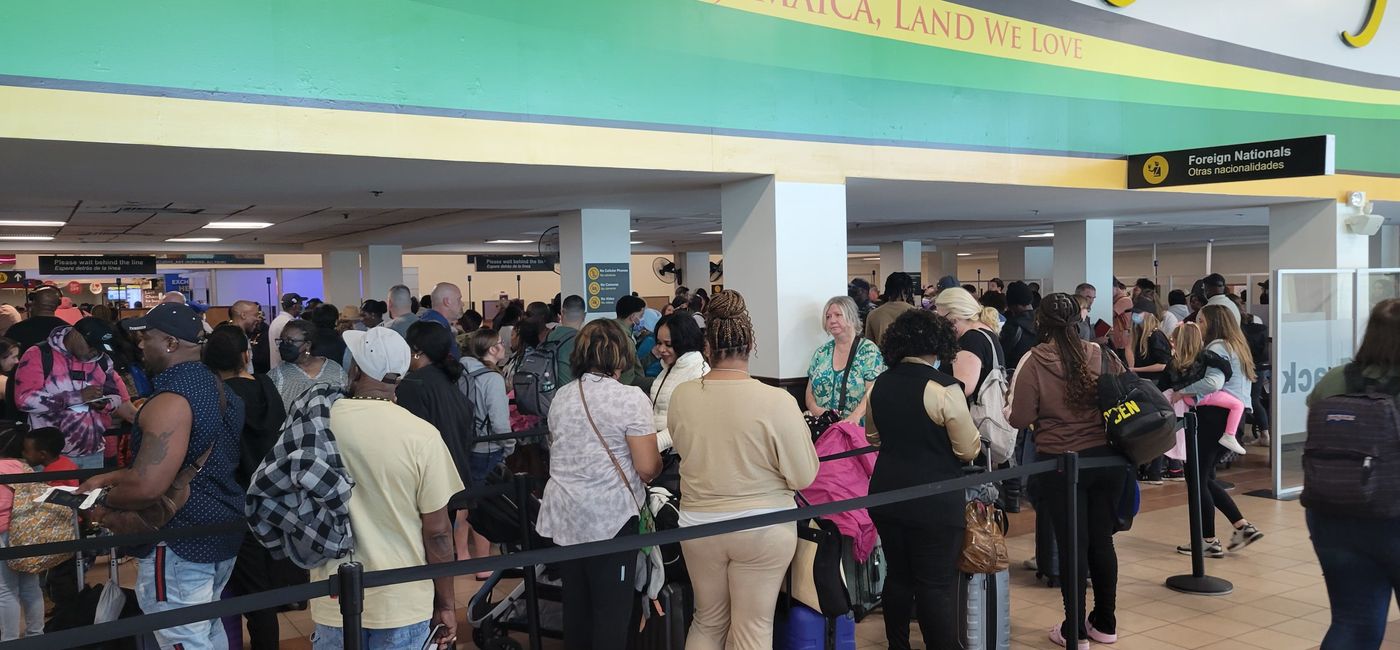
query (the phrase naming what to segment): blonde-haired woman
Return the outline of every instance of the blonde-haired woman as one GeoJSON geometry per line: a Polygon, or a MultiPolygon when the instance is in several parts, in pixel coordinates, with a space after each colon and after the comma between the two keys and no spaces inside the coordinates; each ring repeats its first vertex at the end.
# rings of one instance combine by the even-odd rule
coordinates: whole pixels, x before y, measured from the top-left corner
{"type": "Polygon", "coordinates": [[[828,300],[823,309],[823,330],[833,338],[815,350],[808,372],[809,380],[805,397],[806,408],[813,417],[820,417],[829,410],[835,410],[843,421],[861,424],[868,406],[868,393],[875,380],[886,368],[878,344],[861,336],[862,328],[857,306],[849,296],[837,296],[828,300]]]}
{"type": "MultiPolygon", "coordinates": [[[[761,383],[749,376],[749,358],[756,346],[753,327],[742,296],[731,290],[715,294],[706,313],[706,350],[711,369],[699,380],[678,385],[672,396],[667,418],[675,449],[681,457],[681,498],[679,522],[682,527],[707,524],[795,507],[793,492],[807,488],[817,475],[818,463],[806,424],[795,400],[787,391],[761,383]]],[[[767,650],[772,648],[774,604],[796,548],[796,527],[789,523],[681,542],[694,589],[695,615],[686,643],[687,650],[767,650]]]]}
{"type": "Polygon", "coordinates": [[[963,385],[964,394],[971,399],[981,388],[982,384],[998,361],[1006,358],[999,340],[997,312],[993,309],[984,307],[967,291],[961,288],[950,288],[939,293],[935,300],[935,311],[951,321],[958,336],[959,351],[954,358],[952,373],[963,385]]]}

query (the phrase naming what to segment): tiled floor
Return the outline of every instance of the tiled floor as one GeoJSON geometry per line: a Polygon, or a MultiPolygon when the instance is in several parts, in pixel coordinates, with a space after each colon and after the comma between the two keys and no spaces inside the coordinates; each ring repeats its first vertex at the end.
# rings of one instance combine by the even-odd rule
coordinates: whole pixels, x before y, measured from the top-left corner
{"type": "MultiPolygon", "coordinates": [[[[1326,594],[1298,504],[1242,495],[1268,482],[1258,458],[1253,461],[1221,475],[1239,486],[1233,492],[1243,512],[1267,534],[1264,539],[1240,553],[1207,562],[1207,573],[1232,581],[1235,591],[1224,597],[1189,596],[1169,591],[1162,583],[1167,576],[1190,572],[1190,558],[1176,554],[1174,546],[1187,541],[1187,517],[1183,483],[1143,487],[1143,509],[1132,530],[1115,537],[1120,560],[1119,611],[1120,640],[1111,647],[1123,650],[1287,650],[1316,648],[1325,633],[1329,620],[1326,594]]],[[[1013,516],[1012,537],[1007,541],[1013,562],[1011,600],[1014,649],[1050,649],[1045,632],[1064,617],[1059,590],[1038,585],[1031,572],[1018,568],[1021,561],[1033,555],[1033,512],[1013,516]]],[[[307,612],[282,614],[283,649],[310,648],[307,638],[313,627],[307,612]]],[[[883,622],[878,612],[857,626],[857,646],[862,650],[884,647],[883,622]]],[[[1400,650],[1400,612],[1392,607],[1388,650],[1400,650]]],[[[459,604],[465,604],[480,584],[469,578],[457,579],[459,604]]],[[[469,629],[461,630],[462,647],[471,648],[469,629]]],[[[544,648],[559,648],[558,642],[545,641],[544,648]]],[[[922,646],[915,626],[915,646],[922,646]]],[[[947,646],[929,644],[930,650],[947,646]]]]}

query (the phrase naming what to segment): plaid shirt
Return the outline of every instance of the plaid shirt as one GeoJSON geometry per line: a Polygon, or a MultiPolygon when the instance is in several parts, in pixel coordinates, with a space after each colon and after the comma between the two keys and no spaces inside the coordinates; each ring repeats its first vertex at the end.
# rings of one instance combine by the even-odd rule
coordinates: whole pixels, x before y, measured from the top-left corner
{"type": "Polygon", "coordinates": [[[348,475],[329,427],[331,405],[344,394],[338,389],[322,383],[310,389],[291,405],[279,439],[252,477],[245,506],[250,528],[257,540],[277,558],[289,558],[300,567],[309,569],[346,556],[354,550],[355,544],[350,524],[349,503],[354,480],[348,475]]]}

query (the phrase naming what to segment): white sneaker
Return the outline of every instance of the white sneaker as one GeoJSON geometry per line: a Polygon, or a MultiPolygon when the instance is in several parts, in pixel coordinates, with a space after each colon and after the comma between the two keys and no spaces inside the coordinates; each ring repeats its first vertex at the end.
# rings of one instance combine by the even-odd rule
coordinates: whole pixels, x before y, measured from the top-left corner
{"type": "Polygon", "coordinates": [[[1244,455],[1247,453],[1244,447],[1240,445],[1236,437],[1227,434],[1223,434],[1218,442],[1227,449],[1239,455],[1244,455]]]}

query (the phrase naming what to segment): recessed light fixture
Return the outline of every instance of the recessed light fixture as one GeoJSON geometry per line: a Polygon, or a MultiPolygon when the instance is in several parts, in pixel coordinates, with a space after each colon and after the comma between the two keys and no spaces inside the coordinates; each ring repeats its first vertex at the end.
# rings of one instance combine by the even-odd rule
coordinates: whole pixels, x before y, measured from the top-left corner
{"type": "Polygon", "coordinates": [[[275,224],[268,222],[247,222],[225,221],[223,222],[212,222],[205,226],[206,229],[260,229],[269,227],[275,224]]]}
{"type": "Polygon", "coordinates": [[[11,241],[50,241],[55,238],[52,236],[22,235],[7,235],[3,236],[0,236],[0,240],[11,241]]]}
{"type": "Polygon", "coordinates": [[[62,227],[66,225],[66,222],[62,221],[17,220],[0,220],[0,226],[15,227],[62,227]]]}
{"type": "Polygon", "coordinates": [[[968,257],[972,255],[971,253],[957,253],[958,258],[959,257],[968,257]]]}
{"type": "Polygon", "coordinates": [[[716,230],[718,231],[713,231],[703,232],[699,234],[706,235],[721,235],[724,233],[721,231],[716,230]]]}
{"type": "Polygon", "coordinates": [[[222,238],[210,237],[191,237],[187,238],[170,238],[164,241],[174,243],[212,243],[222,241],[222,238]]]}
{"type": "Polygon", "coordinates": [[[630,228],[629,233],[635,233],[639,231],[636,229],[631,229],[630,228]]]}
{"type": "Polygon", "coordinates": [[[1018,236],[1021,238],[1054,238],[1054,232],[1046,232],[1044,233],[1040,233],[1024,234],[1018,236]]]}
{"type": "Polygon", "coordinates": [[[526,244],[531,243],[535,240],[500,239],[486,241],[487,244],[526,244]]]}
{"type": "Polygon", "coordinates": [[[645,243],[641,241],[630,241],[630,244],[633,245],[639,245],[645,243]]]}

